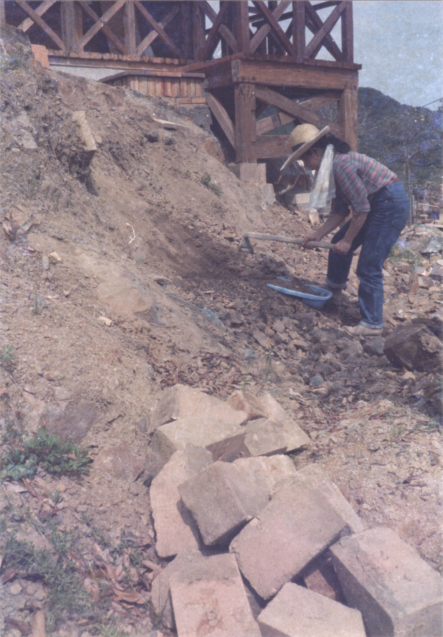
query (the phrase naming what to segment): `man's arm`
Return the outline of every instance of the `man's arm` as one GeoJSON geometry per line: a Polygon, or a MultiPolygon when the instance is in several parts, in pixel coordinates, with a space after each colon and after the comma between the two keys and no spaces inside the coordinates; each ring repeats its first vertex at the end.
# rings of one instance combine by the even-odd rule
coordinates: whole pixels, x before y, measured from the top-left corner
{"type": "Polygon", "coordinates": [[[369,213],[364,213],[354,214],[351,219],[351,222],[347,231],[343,239],[337,242],[332,249],[332,251],[339,254],[346,255],[350,251],[352,243],[354,239],[363,226],[369,213]]]}
{"type": "Polygon", "coordinates": [[[312,241],[320,241],[342,223],[345,217],[339,214],[330,214],[325,223],[321,226],[314,232],[305,237],[303,247],[308,248],[313,247],[308,244],[312,241]]]}

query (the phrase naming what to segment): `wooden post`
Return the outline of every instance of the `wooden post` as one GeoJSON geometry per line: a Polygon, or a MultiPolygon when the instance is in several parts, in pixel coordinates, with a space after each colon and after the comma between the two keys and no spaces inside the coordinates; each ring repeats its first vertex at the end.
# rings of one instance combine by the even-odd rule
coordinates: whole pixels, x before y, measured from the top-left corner
{"type": "Polygon", "coordinates": [[[236,161],[244,163],[256,163],[256,152],[255,148],[256,136],[255,99],[255,84],[249,83],[239,83],[234,85],[235,101],[235,137],[236,161]]]}
{"type": "Polygon", "coordinates": [[[69,2],[60,2],[61,14],[61,21],[62,37],[67,51],[78,51],[78,46],[77,44],[83,34],[82,23],[82,14],[80,6],[76,2],[73,1],[69,2]]]}
{"type": "Polygon", "coordinates": [[[191,59],[192,55],[191,39],[192,11],[191,2],[181,2],[181,14],[183,38],[183,51],[185,59],[187,60],[191,59]]]}
{"type": "Polygon", "coordinates": [[[124,8],[124,21],[125,41],[125,45],[130,55],[135,56],[137,47],[136,28],[135,6],[133,0],[127,0],[126,4],[124,8]]]}
{"type": "Polygon", "coordinates": [[[205,38],[204,15],[201,9],[199,1],[194,1],[196,2],[192,2],[193,16],[193,59],[198,62],[201,58],[200,56],[204,46],[205,42],[205,38]]]}
{"type": "Polygon", "coordinates": [[[293,2],[293,43],[296,54],[296,58],[298,61],[302,61],[304,57],[306,44],[305,29],[305,2],[300,0],[293,2]]]}
{"type": "Polygon", "coordinates": [[[342,49],[344,58],[346,62],[353,63],[354,59],[353,30],[353,12],[352,3],[353,2],[349,1],[346,3],[346,7],[341,17],[342,35],[342,49]]]}
{"type": "Polygon", "coordinates": [[[353,151],[357,151],[358,143],[358,128],[357,124],[358,108],[358,96],[357,85],[355,87],[344,89],[338,104],[338,121],[342,134],[341,133],[342,139],[348,143],[353,151]]]}
{"type": "Polygon", "coordinates": [[[244,0],[235,1],[235,33],[239,52],[249,52],[250,48],[249,18],[248,2],[244,0]]]}

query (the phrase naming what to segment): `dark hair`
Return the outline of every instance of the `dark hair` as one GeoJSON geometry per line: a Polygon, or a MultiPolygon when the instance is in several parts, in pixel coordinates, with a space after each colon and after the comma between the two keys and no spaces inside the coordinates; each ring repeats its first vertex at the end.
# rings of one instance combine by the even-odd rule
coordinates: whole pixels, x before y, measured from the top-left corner
{"type": "Polygon", "coordinates": [[[348,153],[352,148],[345,142],[330,133],[328,133],[321,138],[310,148],[318,148],[325,149],[328,145],[332,144],[334,148],[335,152],[342,154],[348,153]]]}

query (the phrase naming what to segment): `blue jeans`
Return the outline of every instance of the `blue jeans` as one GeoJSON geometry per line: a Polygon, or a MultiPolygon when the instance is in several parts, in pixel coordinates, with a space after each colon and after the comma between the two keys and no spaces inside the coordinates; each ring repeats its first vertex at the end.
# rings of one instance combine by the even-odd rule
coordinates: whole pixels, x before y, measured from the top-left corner
{"type": "MultiPolygon", "coordinates": [[[[340,255],[330,251],[328,265],[327,284],[332,288],[345,290],[354,252],[358,247],[362,246],[357,268],[357,276],[360,282],[358,292],[360,310],[362,318],[361,325],[372,328],[383,328],[383,264],[409,218],[409,200],[401,182],[394,182],[375,193],[370,199],[370,211],[364,225],[353,240],[351,249],[347,255],[340,255]]],[[[331,243],[336,243],[344,237],[350,224],[349,220],[334,236],[331,243]]]]}

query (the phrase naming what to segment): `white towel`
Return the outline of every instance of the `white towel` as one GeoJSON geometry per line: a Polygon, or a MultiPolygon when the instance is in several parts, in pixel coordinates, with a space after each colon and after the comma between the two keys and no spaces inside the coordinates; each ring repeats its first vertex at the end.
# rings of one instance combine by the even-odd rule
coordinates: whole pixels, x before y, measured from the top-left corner
{"type": "Polygon", "coordinates": [[[334,150],[333,145],[329,144],[326,148],[319,168],[314,187],[310,195],[310,206],[317,209],[317,210],[326,208],[335,196],[336,192],[335,183],[333,172],[333,168],[334,150]]]}

